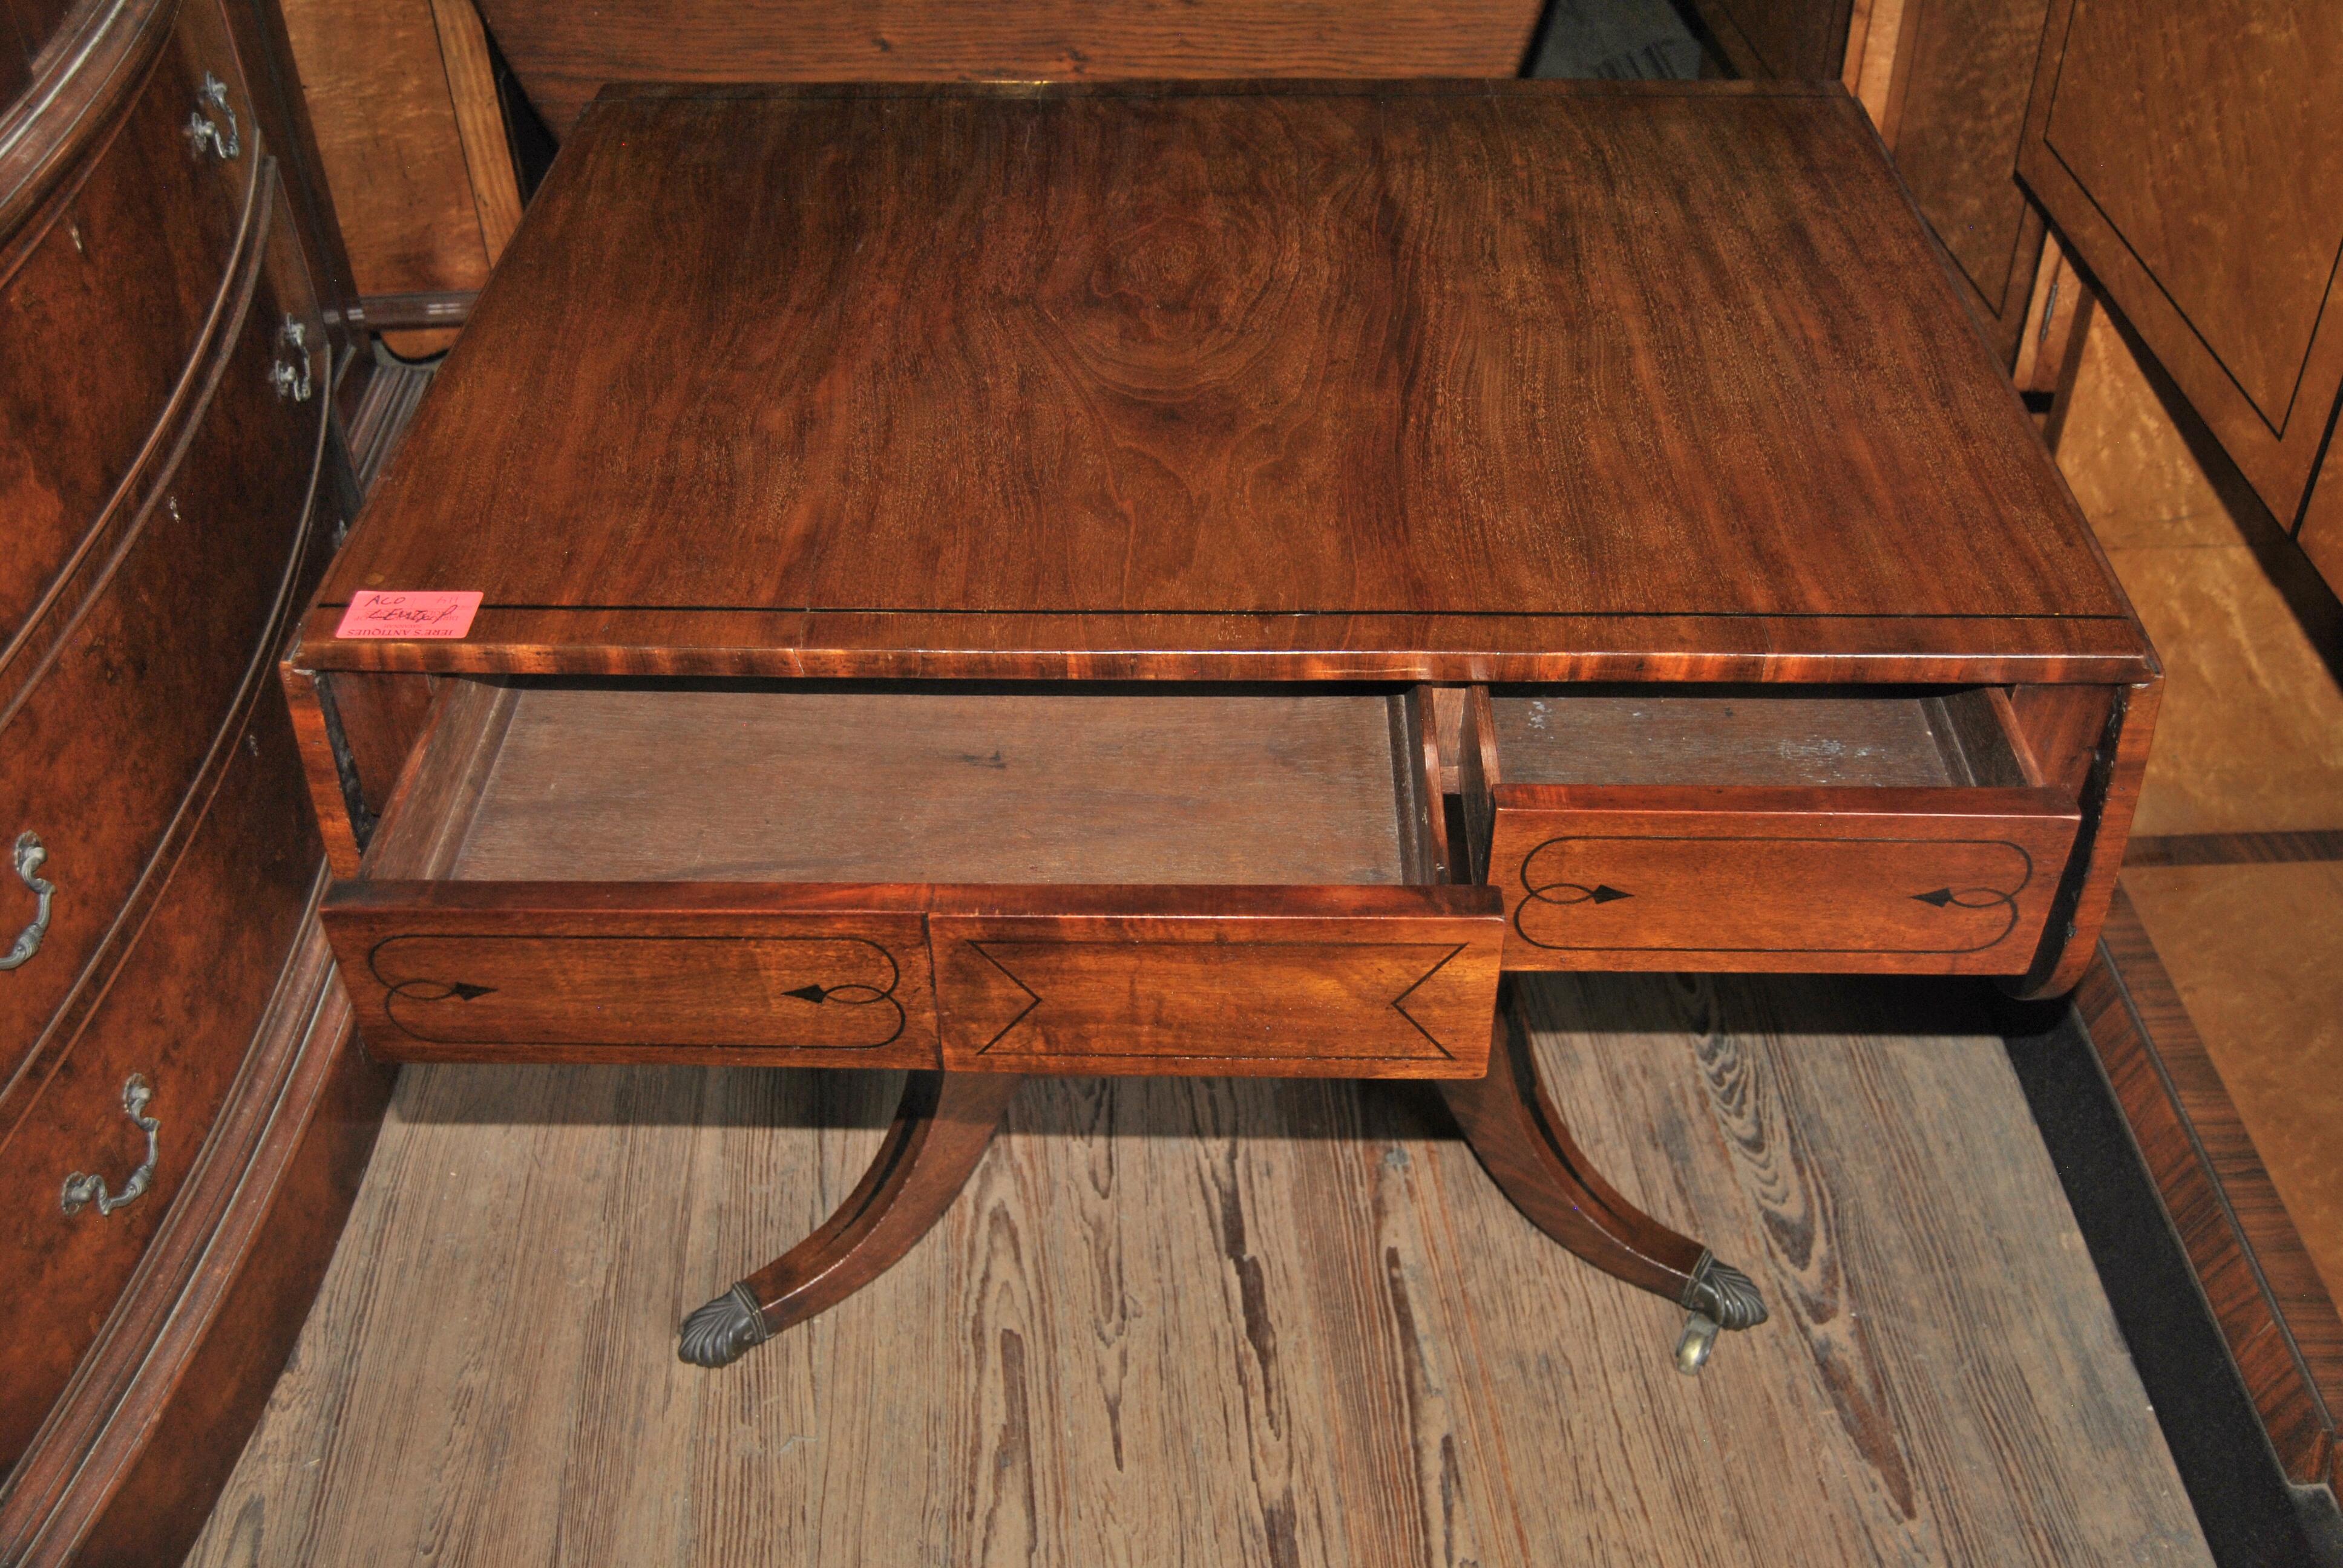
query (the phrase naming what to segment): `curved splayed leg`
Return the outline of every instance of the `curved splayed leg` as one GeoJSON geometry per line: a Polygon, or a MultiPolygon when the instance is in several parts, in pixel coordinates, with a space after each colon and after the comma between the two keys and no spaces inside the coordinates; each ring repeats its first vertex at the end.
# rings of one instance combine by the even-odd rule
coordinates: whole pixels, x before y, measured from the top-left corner
{"type": "Polygon", "coordinates": [[[1632,1204],[1596,1171],[1577,1145],[1540,1081],[1526,1033],[1501,1003],[1489,1075],[1479,1081],[1443,1081],[1438,1085],[1484,1170],[1519,1210],[1545,1233],[1586,1261],[1624,1282],[1667,1298],[1686,1309],[1688,1319],[1674,1357],[1680,1371],[1695,1374],[1705,1362],[1719,1331],[1752,1328],[1768,1315],[1754,1284],[1745,1273],[1717,1261],[1700,1242],[1670,1230],[1632,1204]]]}
{"type": "Polygon", "coordinates": [[[1013,1075],[916,1071],[909,1073],[895,1117],[876,1158],[849,1197],[823,1225],[779,1258],[690,1313],[679,1331],[679,1355],[688,1362],[709,1367],[726,1366],[757,1344],[842,1301],[900,1261],[946,1211],[976,1169],[1022,1078],[1013,1075]]]}

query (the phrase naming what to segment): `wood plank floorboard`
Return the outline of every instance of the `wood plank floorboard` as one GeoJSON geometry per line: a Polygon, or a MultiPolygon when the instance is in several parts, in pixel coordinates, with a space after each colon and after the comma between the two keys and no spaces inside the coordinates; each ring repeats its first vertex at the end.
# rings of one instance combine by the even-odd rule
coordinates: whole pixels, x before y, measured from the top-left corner
{"type": "Polygon", "coordinates": [[[1579,1265],[1507,1206],[1421,1086],[1233,1080],[1057,1081],[1030,1085],[960,1204],[900,1266],[847,1303],[713,1374],[675,1361],[679,1315],[818,1223],[860,1175],[893,1104],[891,1074],[410,1067],[317,1308],[191,1564],[686,1564],[1444,1565],[2206,1563],[2210,1559],[1998,1040],[1972,1029],[1974,992],[1925,984],[1550,976],[1521,988],[1542,1060],[1584,1145],[1629,1194],[1751,1271],[1775,1309],[1771,1323],[1725,1339],[1697,1381],[1672,1370],[1679,1312],[1579,1265]]]}

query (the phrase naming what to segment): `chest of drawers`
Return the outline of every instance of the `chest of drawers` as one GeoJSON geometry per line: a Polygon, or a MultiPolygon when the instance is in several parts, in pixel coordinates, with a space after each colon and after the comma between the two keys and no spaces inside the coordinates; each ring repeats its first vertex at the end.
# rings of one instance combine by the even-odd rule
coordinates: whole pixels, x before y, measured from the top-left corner
{"type": "MultiPolygon", "coordinates": [[[[341,523],[325,325],[285,163],[256,90],[252,41],[216,2],[57,6],[55,35],[32,40],[31,77],[0,122],[0,1560],[35,1562],[72,1545],[45,1535],[61,1497],[87,1502],[108,1490],[89,1454],[109,1434],[135,1457],[151,1407],[112,1428],[113,1416],[142,1398],[164,1399],[171,1358],[150,1354],[251,1149],[252,1125],[219,1132],[276,1091],[253,1047],[269,1016],[314,1007],[320,977],[288,962],[317,893],[323,846],[304,804],[301,764],[272,676],[276,658],[341,523]]],[[[168,1498],[160,1486],[136,1500],[151,1511],[168,1498]]]]}

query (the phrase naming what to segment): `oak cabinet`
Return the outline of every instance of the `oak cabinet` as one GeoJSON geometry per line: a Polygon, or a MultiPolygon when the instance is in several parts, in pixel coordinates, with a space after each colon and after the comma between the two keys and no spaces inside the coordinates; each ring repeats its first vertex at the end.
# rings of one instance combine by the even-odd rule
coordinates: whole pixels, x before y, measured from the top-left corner
{"type": "MultiPolygon", "coordinates": [[[[2332,518],[2332,504],[2311,500],[2311,484],[2343,385],[2343,322],[2331,308],[2343,239],[2343,122],[2331,99],[2343,70],[2343,6],[2278,0],[2057,0],[2051,7],[2020,156],[2020,174],[2107,299],[2130,324],[2280,523],[2292,529],[2305,519],[2305,504],[2332,518]]],[[[2304,542],[2335,560],[2334,523],[2322,521],[2304,542]]]]}

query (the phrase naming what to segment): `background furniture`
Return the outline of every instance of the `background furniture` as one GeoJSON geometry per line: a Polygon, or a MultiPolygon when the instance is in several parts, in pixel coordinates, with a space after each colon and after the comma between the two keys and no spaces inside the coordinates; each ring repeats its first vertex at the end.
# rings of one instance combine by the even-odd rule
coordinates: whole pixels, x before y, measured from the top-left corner
{"type": "Polygon", "coordinates": [[[1040,0],[1014,6],[940,5],[911,0],[841,6],[833,0],[641,0],[623,5],[581,7],[563,0],[488,0],[481,12],[531,102],[557,137],[565,136],[592,96],[608,81],[750,82],[802,81],[1282,77],[1513,77],[1520,69],[1541,9],[1534,0],[1040,0]]]}
{"type": "Polygon", "coordinates": [[[2016,358],[2043,254],[2044,221],[2015,178],[2015,163],[2047,0],[1693,0],[1693,7],[1735,72],[1751,78],[1838,79],[1865,104],[1914,198],[1940,238],[2006,364],[2016,358]]]}
{"type": "Polygon", "coordinates": [[[307,185],[297,106],[282,95],[271,14],[232,0],[15,4],[0,71],[12,99],[0,126],[0,805],[13,856],[0,884],[0,1561],[162,1561],[189,1540],[234,1455],[223,1439],[254,1420],[307,1302],[368,1141],[385,1076],[342,1050],[347,1027],[310,1028],[332,1005],[313,914],[321,856],[271,668],[279,641],[336,542],[352,497],[331,396],[335,342],[326,318],[342,272],[327,211],[307,185]]]}
{"type": "Polygon", "coordinates": [[[420,357],[444,350],[520,219],[521,198],[485,31],[471,0],[282,0],[284,21],[326,182],[332,193],[363,320],[397,354],[420,357]]]}
{"type": "MultiPolygon", "coordinates": [[[[2220,5],[2060,0],[2050,8],[2017,167],[2094,283],[2167,372],[2276,518],[2338,587],[2337,532],[2343,504],[2314,494],[2343,387],[2343,311],[2333,308],[2343,245],[2343,125],[2331,96],[2343,74],[2343,9],[2285,0],[2227,0],[2220,5]]],[[[2338,478],[2338,465],[2326,458],[2323,478],[2338,478]]]]}

